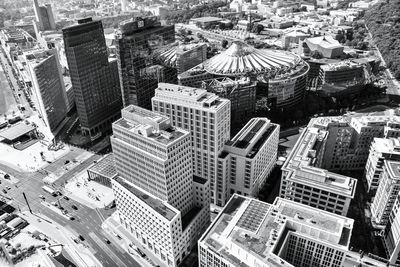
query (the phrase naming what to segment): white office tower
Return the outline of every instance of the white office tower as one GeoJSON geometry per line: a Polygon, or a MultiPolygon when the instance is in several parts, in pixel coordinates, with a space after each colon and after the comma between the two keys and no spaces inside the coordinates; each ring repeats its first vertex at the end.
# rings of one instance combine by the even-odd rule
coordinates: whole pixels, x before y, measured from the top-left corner
{"type": "Polygon", "coordinates": [[[155,91],[155,95],[152,99],[152,111],[167,115],[171,120],[172,125],[183,128],[191,133],[193,160],[193,173],[197,176],[206,179],[210,182],[211,201],[219,206],[223,206],[224,192],[222,181],[216,181],[217,158],[224,146],[225,142],[229,140],[230,136],[230,101],[226,99],[221,98],[214,94],[201,89],[164,83],[159,83],[158,87],[155,91]]]}
{"type": "Polygon", "coordinates": [[[389,220],[385,228],[382,233],[383,242],[387,256],[387,258],[391,264],[395,264],[400,265],[400,195],[397,195],[393,208],[390,214],[389,220]]]}
{"type": "Polygon", "coordinates": [[[354,221],[348,218],[277,197],[273,204],[268,204],[255,199],[235,194],[219,214],[200,239],[198,243],[199,251],[199,267],[236,267],[240,266],[253,267],[340,267],[369,266],[384,267],[385,263],[374,260],[366,256],[362,257],[357,253],[349,251],[349,247],[354,221]]]}
{"type": "Polygon", "coordinates": [[[217,182],[222,182],[224,190],[223,194],[222,203],[225,204],[234,193],[246,196],[256,196],[266,181],[269,175],[275,166],[277,155],[279,139],[279,125],[272,123],[266,118],[253,118],[240,130],[238,134],[225,145],[224,149],[220,154],[218,158],[217,175],[217,182]]]}
{"type": "Polygon", "coordinates": [[[34,50],[24,53],[24,57],[32,82],[32,99],[43,121],[53,134],[57,134],[63,124],[67,114],[67,96],[63,77],[61,73],[61,67],[58,58],[56,49],[51,49],[49,50],[34,50]]]}
{"type": "Polygon", "coordinates": [[[381,174],[379,185],[375,196],[371,205],[371,217],[372,223],[378,226],[383,226],[387,224],[391,212],[395,201],[400,190],[400,162],[395,161],[385,160],[384,163],[383,170],[381,174]]]}
{"type": "Polygon", "coordinates": [[[113,123],[113,135],[111,140],[118,176],[112,180],[112,186],[116,201],[117,209],[121,224],[132,236],[132,242],[140,248],[146,248],[145,253],[155,259],[160,266],[177,266],[193,247],[200,235],[209,222],[209,200],[206,196],[207,181],[193,176],[190,135],[188,131],[170,126],[170,118],[132,105],[122,109],[122,118],[113,123]]]}
{"type": "Polygon", "coordinates": [[[33,5],[35,16],[34,26],[35,28],[35,33],[37,33],[40,31],[45,31],[56,30],[56,26],[54,16],[51,5],[47,4],[43,6],[39,6],[38,1],[39,0],[33,0],[33,5]]]}
{"type": "Polygon", "coordinates": [[[368,191],[374,193],[377,189],[379,185],[380,174],[382,173],[384,160],[400,161],[400,140],[396,138],[391,138],[387,139],[383,138],[374,138],[374,139],[371,145],[369,155],[365,169],[365,174],[368,187],[368,191]]]}
{"type": "MultiPolygon", "coordinates": [[[[281,197],[298,202],[327,211],[346,216],[351,201],[354,197],[356,189],[357,180],[353,178],[335,173],[322,168],[324,164],[326,150],[330,147],[335,146],[335,141],[345,146],[352,140],[348,137],[349,127],[337,117],[320,117],[322,118],[312,119],[307,127],[302,132],[282,168],[282,175],[280,193],[281,197]]],[[[340,150],[340,147],[336,149],[340,150]]],[[[327,156],[332,157],[332,155],[327,156]]]]}

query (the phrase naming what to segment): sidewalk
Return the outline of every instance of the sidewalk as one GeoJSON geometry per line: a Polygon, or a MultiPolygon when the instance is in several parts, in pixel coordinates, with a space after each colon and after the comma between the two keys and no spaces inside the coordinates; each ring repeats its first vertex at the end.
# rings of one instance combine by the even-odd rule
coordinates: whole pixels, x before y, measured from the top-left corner
{"type": "Polygon", "coordinates": [[[120,225],[116,216],[117,212],[115,212],[103,222],[102,227],[105,233],[112,242],[119,246],[125,251],[130,254],[133,259],[145,267],[152,267],[157,265],[153,263],[146,259],[141,257],[135,248],[136,246],[131,247],[130,244],[132,244],[133,237],[120,225]],[[118,234],[121,238],[117,237],[118,234]]]}
{"type": "Polygon", "coordinates": [[[88,267],[102,267],[102,265],[90,251],[86,247],[81,244],[77,244],[72,240],[78,238],[75,236],[66,228],[53,221],[44,215],[35,215],[28,212],[24,212],[19,214],[22,218],[26,219],[26,220],[40,231],[47,235],[52,237],[55,240],[64,245],[64,247],[69,255],[72,257],[77,266],[88,267]]]}

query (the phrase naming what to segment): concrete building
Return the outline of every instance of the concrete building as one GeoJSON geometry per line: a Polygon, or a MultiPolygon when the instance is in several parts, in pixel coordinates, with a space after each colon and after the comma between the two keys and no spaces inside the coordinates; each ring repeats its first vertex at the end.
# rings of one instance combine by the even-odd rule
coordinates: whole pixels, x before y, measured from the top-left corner
{"type": "Polygon", "coordinates": [[[319,79],[319,83],[322,85],[326,84],[341,85],[345,85],[349,86],[360,83],[364,82],[364,68],[361,64],[357,64],[353,62],[349,61],[339,61],[341,62],[331,64],[323,65],[320,68],[319,79]]]}
{"type": "Polygon", "coordinates": [[[115,162],[114,155],[112,154],[108,154],[96,162],[91,166],[87,169],[88,176],[88,180],[95,181],[99,183],[108,187],[111,187],[111,182],[118,174],[115,167],[115,162]]]}
{"type": "Polygon", "coordinates": [[[187,44],[185,45],[181,44],[163,52],[160,57],[164,59],[165,63],[177,69],[177,74],[182,73],[203,62],[207,59],[207,45],[204,43],[197,43],[195,44],[187,44]]]}
{"type": "Polygon", "coordinates": [[[207,92],[206,90],[164,83],[160,83],[155,91],[155,95],[152,100],[153,111],[163,114],[171,118],[171,124],[191,132],[193,164],[193,171],[194,175],[208,180],[210,184],[211,196],[212,202],[222,206],[224,195],[222,188],[218,187],[216,179],[217,162],[218,156],[222,150],[226,141],[230,139],[230,104],[229,100],[223,99],[212,93],[207,92]]]}
{"type": "Polygon", "coordinates": [[[165,82],[176,83],[177,79],[177,72],[176,68],[164,63],[160,56],[164,52],[170,49],[175,42],[175,32],[174,25],[168,26],[162,26],[156,17],[150,17],[142,18],[138,18],[127,20],[120,23],[116,39],[116,47],[118,62],[118,67],[124,107],[130,104],[137,105],[151,110],[151,99],[154,95],[154,90],[156,89],[159,82],[165,82]]]}
{"type": "Polygon", "coordinates": [[[399,255],[400,251],[400,213],[399,215],[400,207],[400,195],[398,194],[396,198],[391,212],[389,218],[382,235],[383,239],[383,243],[387,256],[387,258],[391,264],[395,264],[400,265],[400,259],[399,255]]]}
{"type": "Polygon", "coordinates": [[[399,194],[400,188],[400,162],[395,161],[385,160],[384,163],[383,170],[381,174],[379,185],[374,199],[371,205],[371,219],[373,224],[380,226],[384,226],[388,223],[390,214],[392,212],[393,206],[399,194]]]}
{"type": "Polygon", "coordinates": [[[83,133],[89,136],[93,140],[110,131],[112,122],[120,116],[121,100],[121,93],[118,75],[117,61],[114,59],[109,59],[106,46],[103,27],[101,21],[94,21],[90,18],[78,20],[78,24],[63,29],[63,35],[66,55],[68,63],[78,115],[83,133]]]}
{"type": "Polygon", "coordinates": [[[349,244],[353,228],[354,220],[284,199],[278,198],[271,204],[235,194],[204,233],[198,242],[199,252],[199,267],[235,267],[239,266],[258,267],[295,267],[306,266],[337,267],[368,266],[385,267],[385,263],[372,259],[349,250],[349,244]]]}
{"type": "Polygon", "coordinates": [[[253,118],[247,123],[237,135],[227,142],[218,158],[217,177],[217,184],[223,188],[224,196],[222,203],[225,204],[234,193],[246,196],[251,196],[256,197],[259,191],[265,183],[269,175],[275,166],[276,162],[279,138],[279,125],[272,123],[266,118],[253,118]]]}
{"type": "Polygon", "coordinates": [[[344,47],[336,40],[333,37],[329,36],[318,36],[320,37],[309,38],[305,39],[305,43],[309,51],[308,52],[316,51],[320,52],[323,57],[326,58],[335,58],[340,57],[343,53],[344,47]]]}
{"type": "Polygon", "coordinates": [[[329,138],[337,139],[338,143],[347,141],[347,139],[329,129],[330,124],[336,121],[332,118],[320,117],[322,118],[312,119],[307,128],[303,131],[289,155],[282,168],[282,176],[280,192],[281,197],[334,213],[346,216],[351,201],[354,197],[357,183],[356,179],[334,173],[323,168],[324,163],[326,156],[326,148],[329,144],[329,138]]]}
{"type": "Polygon", "coordinates": [[[39,0],[33,0],[34,3],[33,8],[34,6],[35,17],[36,21],[34,21],[35,32],[37,33],[40,31],[56,30],[56,26],[54,17],[52,9],[50,4],[46,4],[45,6],[39,6],[38,1],[39,0]]]}
{"type": "Polygon", "coordinates": [[[26,62],[27,69],[31,77],[31,81],[32,87],[31,91],[33,96],[32,98],[39,113],[46,125],[50,129],[53,134],[57,134],[65,119],[67,114],[67,96],[63,78],[61,72],[61,67],[58,58],[56,49],[51,49],[49,50],[36,50],[25,53],[24,55],[26,62]]]}
{"type": "Polygon", "coordinates": [[[370,150],[366,166],[365,167],[365,175],[368,187],[368,191],[375,193],[379,185],[380,177],[383,170],[384,161],[387,160],[396,161],[400,161],[400,140],[396,138],[388,138],[390,139],[382,138],[375,138],[371,144],[370,150]]]}
{"type": "Polygon", "coordinates": [[[117,209],[121,224],[131,235],[132,243],[137,246],[153,259],[159,266],[178,266],[182,260],[191,250],[195,246],[201,232],[206,227],[210,220],[209,205],[209,198],[204,190],[209,185],[206,180],[193,176],[192,164],[191,137],[189,132],[172,126],[168,117],[136,106],[130,105],[122,110],[122,118],[113,123],[113,135],[111,140],[118,176],[112,179],[112,186],[116,201],[117,209]]]}

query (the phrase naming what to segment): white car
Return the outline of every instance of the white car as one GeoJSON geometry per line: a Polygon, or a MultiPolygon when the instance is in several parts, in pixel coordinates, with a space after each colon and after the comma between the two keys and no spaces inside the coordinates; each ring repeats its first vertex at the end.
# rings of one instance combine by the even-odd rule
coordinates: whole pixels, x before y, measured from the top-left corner
{"type": "Polygon", "coordinates": [[[45,200],[45,197],[43,195],[39,195],[39,198],[43,200],[45,200]]]}

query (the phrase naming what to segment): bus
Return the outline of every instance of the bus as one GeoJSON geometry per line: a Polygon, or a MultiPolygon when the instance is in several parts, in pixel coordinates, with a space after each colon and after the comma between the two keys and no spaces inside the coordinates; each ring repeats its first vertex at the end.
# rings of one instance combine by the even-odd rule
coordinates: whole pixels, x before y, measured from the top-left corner
{"type": "Polygon", "coordinates": [[[57,196],[57,192],[49,187],[47,186],[43,186],[42,189],[48,193],[53,196],[57,196]]]}

